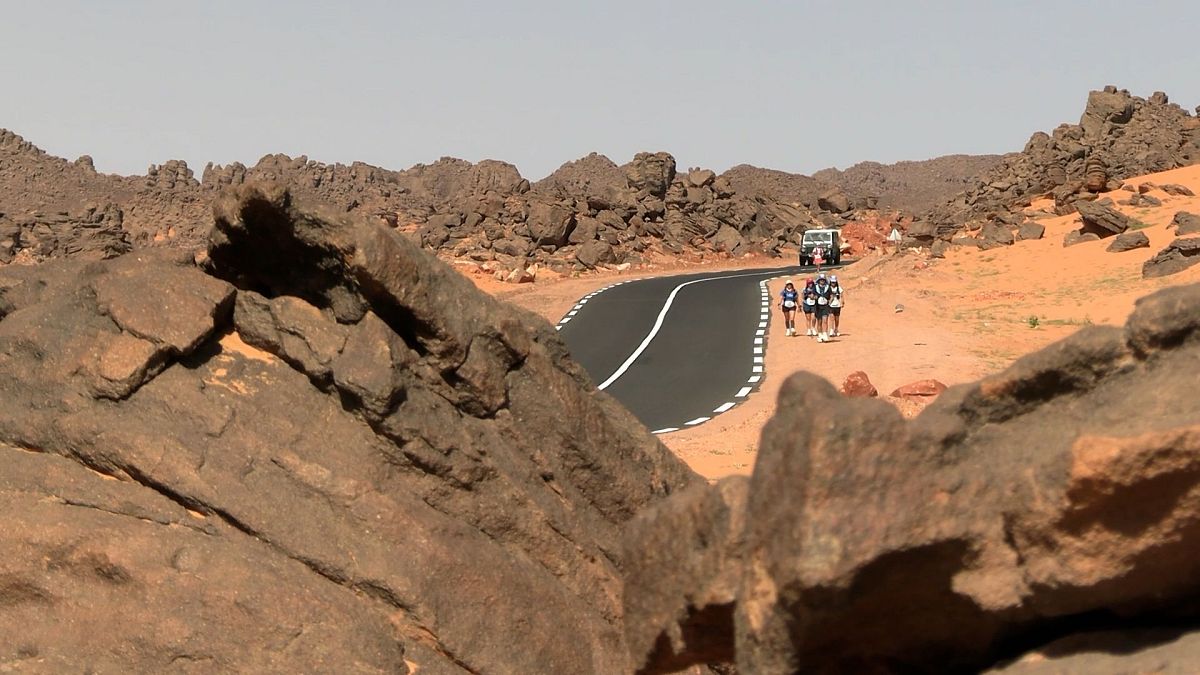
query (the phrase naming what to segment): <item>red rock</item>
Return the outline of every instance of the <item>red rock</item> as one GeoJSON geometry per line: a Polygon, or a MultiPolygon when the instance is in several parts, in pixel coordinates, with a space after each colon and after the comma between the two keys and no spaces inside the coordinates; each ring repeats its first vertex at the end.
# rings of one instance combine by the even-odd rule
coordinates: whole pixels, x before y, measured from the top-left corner
{"type": "Polygon", "coordinates": [[[842,393],[849,397],[874,397],[878,396],[878,392],[876,388],[870,381],[866,373],[862,371],[855,371],[847,376],[844,381],[841,388],[842,393]]]}
{"type": "Polygon", "coordinates": [[[890,396],[900,398],[923,398],[927,397],[931,398],[939,395],[948,388],[946,384],[934,379],[926,379],[904,385],[898,388],[890,394],[890,396]]]}

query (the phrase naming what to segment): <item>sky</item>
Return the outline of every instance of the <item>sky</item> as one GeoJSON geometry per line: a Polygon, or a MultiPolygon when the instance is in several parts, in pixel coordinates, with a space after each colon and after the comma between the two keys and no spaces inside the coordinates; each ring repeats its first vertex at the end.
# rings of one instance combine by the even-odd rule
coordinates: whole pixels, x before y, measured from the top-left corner
{"type": "Polygon", "coordinates": [[[330,162],[362,161],[396,170],[446,157],[507,160],[535,181],[564,163],[596,150],[622,164],[639,151],[669,151],[681,167],[702,166],[721,170],[743,163],[802,173],[869,160],[889,162],[959,153],[996,153],[1020,150],[1032,132],[1079,120],[1089,91],[1111,83],[1144,97],[1160,89],[1191,112],[1200,101],[1199,1],[1121,1],[730,1],[392,1],[67,1],[6,2],[0,29],[0,124],[53,154],[71,159],[89,153],[100,171],[133,174],[169,159],[185,159],[198,175],[206,162],[252,164],[265,154],[279,152],[330,162]]]}

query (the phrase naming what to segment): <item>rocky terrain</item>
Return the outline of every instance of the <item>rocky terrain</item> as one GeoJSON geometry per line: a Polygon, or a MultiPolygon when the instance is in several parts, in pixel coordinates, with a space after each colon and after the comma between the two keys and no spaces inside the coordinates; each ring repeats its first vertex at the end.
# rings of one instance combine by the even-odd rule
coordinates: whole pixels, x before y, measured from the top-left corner
{"type": "Polygon", "coordinates": [[[47,154],[13,133],[0,131],[0,262],[34,262],[68,256],[101,259],[135,249],[170,247],[197,251],[204,247],[210,204],[222,189],[252,181],[276,181],[290,185],[297,196],[376,219],[402,231],[442,257],[480,265],[510,280],[524,280],[540,267],[575,271],[676,256],[733,257],[748,253],[776,255],[810,226],[839,226],[852,218],[850,199],[838,189],[803,176],[739,167],[719,176],[708,170],[677,171],[675,159],[667,153],[641,153],[623,167],[596,153],[569,163],[532,185],[511,165],[496,161],[470,162],[449,158],[397,172],[356,162],[349,166],[278,155],[265,156],[255,165],[206,166],[198,180],[185,162],[173,161],[150,167],[146,176],[112,176],[96,172],[89,157],[70,162],[47,154]]]}
{"type": "Polygon", "coordinates": [[[731,661],[744,673],[821,672],[1143,672],[1133,664],[1194,664],[1196,637],[1179,638],[1196,626],[1200,565],[1193,554],[1200,541],[1200,405],[1188,394],[1200,369],[1200,284],[1167,289],[1141,301],[1125,328],[1092,326],[979,382],[953,387],[909,423],[886,402],[841,396],[825,379],[798,373],[783,385],[777,412],[765,429],[753,475],[690,488],[640,514],[627,531],[626,633],[640,673],[669,672],[692,664],[731,661]]]}
{"type": "Polygon", "coordinates": [[[1200,253],[1200,170],[1145,177],[1139,170],[1195,163],[1196,119],[1157,95],[1144,101],[1117,90],[1093,93],[1083,120],[994,165],[990,178],[906,229],[910,243],[932,246],[941,260],[910,249],[841,271],[852,284],[847,349],[814,363],[806,341],[773,346],[764,390],[779,395],[752,454],[753,475],[705,482],[586,377],[545,319],[485,295],[446,262],[484,266],[517,281],[539,266],[575,271],[643,260],[777,252],[807,226],[832,224],[868,242],[891,222],[847,182],[924,185],[935,192],[958,180],[932,163],[891,173],[862,165],[822,180],[752,167],[680,170],[668,153],[641,153],[624,165],[590,154],[531,184],[509,164],[448,159],[402,171],[268,155],[254,166],[207,166],[200,178],[174,160],[133,178],[96,173],[89,159],[54,159],[11,133],[0,133],[0,535],[0,670],[20,672],[130,672],[661,673],[1186,672],[1200,657],[1200,405],[1191,394],[1200,365],[1200,283],[1200,253]],[[1065,306],[1058,341],[974,382],[948,333],[960,319],[1002,341],[1024,345],[1065,306]],[[895,352],[926,353],[958,376],[949,389],[895,352]],[[1038,181],[1056,165],[1065,178],[1050,190],[1038,181]],[[1083,305],[1099,298],[1106,314],[1093,320],[1083,305]]]}
{"type": "Polygon", "coordinates": [[[909,245],[930,245],[936,238],[948,242],[963,229],[976,230],[987,222],[1015,231],[1025,218],[1022,210],[1038,199],[1053,198],[1054,213],[1061,215],[1074,212],[1079,202],[1093,200],[1101,193],[1118,189],[1125,178],[1187,166],[1200,162],[1200,118],[1168,100],[1166,93],[1156,92],[1146,100],[1126,91],[1109,86],[1089,94],[1085,109],[1078,124],[1062,124],[1050,133],[1035,132],[1021,152],[1008,155],[969,188],[928,212],[910,233],[909,245]]]}
{"type": "Polygon", "coordinates": [[[888,164],[868,161],[859,163],[842,170],[831,168],[814,173],[812,179],[838,187],[846,193],[858,197],[860,206],[914,214],[923,213],[974,186],[976,181],[1006,159],[1002,155],[965,155],[959,154],[918,161],[904,161],[888,164]]]}
{"type": "Polygon", "coordinates": [[[387,228],[332,211],[302,209],[285,189],[246,184],[219,199],[205,270],[175,251],[141,251],[103,262],[69,260],[0,269],[0,509],[6,525],[0,533],[0,663],[5,670],[124,672],[243,671],[615,673],[625,671],[620,536],[624,523],[642,508],[698,481],[611,398],[596,391],[547,323],[481,294],[465,279],[387,228]]]}

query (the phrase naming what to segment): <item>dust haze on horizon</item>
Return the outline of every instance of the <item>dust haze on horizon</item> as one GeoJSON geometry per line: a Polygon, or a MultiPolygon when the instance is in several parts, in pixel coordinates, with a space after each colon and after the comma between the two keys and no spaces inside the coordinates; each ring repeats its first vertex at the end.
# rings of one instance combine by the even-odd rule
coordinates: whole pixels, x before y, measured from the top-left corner
{"type": "Polygon", "coordinates": [[[57,156],[92,155],[99,171],[139,175],[149,164],[183,158],[198,175],[206,162],[254,164],[262,155],[279,152],[329,162],[361,161],[397,170],[445,156],[510,161],[527,177],[538,180],[564,163],[596,150],[621,164],[641,150],[669,150],[682,166],[702,166],[720,170],[742,163],[802,173],[869,160],[888,162],[957,153],[978,154],[1019,151],[1032,132],[1079,120],[1088,91],[1111,83],[1144,97],[1159,89],[1190,111],[1200,100],[1200,78],[1194,40],[1200,3],[1177,0],[1144,3],[1015,1],[1003,3],[915,2],[629,2],[353,2],[341,7],[322,2],[76,2],[10,4],[0,28],[0,73],[8,86],[0,102],[0,125],[57,156]]]}

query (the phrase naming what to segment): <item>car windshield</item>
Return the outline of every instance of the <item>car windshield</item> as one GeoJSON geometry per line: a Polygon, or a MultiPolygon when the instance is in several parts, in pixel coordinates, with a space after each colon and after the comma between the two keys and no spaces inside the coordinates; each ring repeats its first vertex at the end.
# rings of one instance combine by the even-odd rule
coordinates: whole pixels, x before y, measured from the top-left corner
{"type": "Polygon", "coordinates": [[[807,243],[814,243],[812,244],[820,243],[827,244],[832,242],[832,233],[806,233],[803,240],[807,243]]]}

